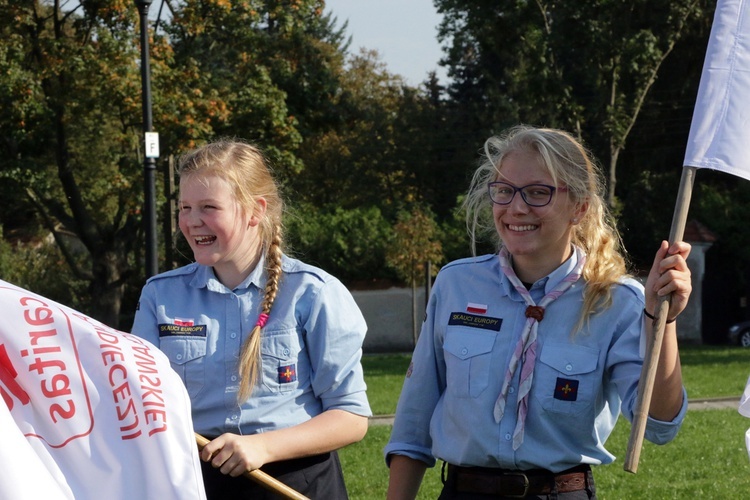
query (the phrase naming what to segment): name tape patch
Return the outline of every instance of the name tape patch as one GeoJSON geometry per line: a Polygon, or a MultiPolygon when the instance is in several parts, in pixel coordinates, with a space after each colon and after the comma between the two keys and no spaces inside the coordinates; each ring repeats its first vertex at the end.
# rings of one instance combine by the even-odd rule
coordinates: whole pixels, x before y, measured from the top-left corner
{"type": "Polygon", "coordinates": [[[206,337],[207,328],[206,325],[190,325],[192,326],[173,324],[158,324],[159,337],[174,336],[206,337]]]}
{"type": "Polygon", "coordinates": [[[485,316],[470,314],[463,312],[454,312],[450,314],[449,325],[462,326],[485,329],[495,331],[499,331],[502,323],[502,319],[485,316]]]}

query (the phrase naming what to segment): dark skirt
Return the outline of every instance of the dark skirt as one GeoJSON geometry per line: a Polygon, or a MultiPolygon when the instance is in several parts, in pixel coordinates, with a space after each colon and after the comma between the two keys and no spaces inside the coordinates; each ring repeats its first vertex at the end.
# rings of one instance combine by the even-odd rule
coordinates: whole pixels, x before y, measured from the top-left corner
{"type": "MultiPolygon", "coordinates": [[[[287,486],[313,500],[349,500],[338,455],[334,452],[308,457],[266,464],[260,470],[268,474],[287,486]]],[[[259,483],[245,476],[233,477],[223,474],[208,463],[201,461],[204,483],[208,500],[243,500],[278,500],[284,497],[271,491],[259,483]]]]}

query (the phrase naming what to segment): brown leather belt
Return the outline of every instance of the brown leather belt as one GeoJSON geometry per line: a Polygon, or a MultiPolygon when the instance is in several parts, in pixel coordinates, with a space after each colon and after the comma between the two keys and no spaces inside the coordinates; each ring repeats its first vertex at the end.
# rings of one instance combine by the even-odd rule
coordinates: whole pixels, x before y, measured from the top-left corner
{"type": "Polygon", "coordinates": [[[577,491],[586,489],[589,466],[579,466],[557,474],[542,470],[524,471],[519,471],[474,467],[462,467],[448,464],[448,480],[452,478],[457,492],[496,495],[515,498],[523,498],[529,495],[545,495],[554,492],[563,493],[577,491]]]}

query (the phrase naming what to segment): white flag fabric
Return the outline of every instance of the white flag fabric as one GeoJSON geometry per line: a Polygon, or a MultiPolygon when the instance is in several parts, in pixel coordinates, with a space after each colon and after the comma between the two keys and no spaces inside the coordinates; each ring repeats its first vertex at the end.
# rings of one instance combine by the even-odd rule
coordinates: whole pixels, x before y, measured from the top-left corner
{"type": "Polygon", "coordinates": [[[119,500],[142,498],[177,499],[205,499],[197,448],[192,426],[189,397],[178,375],[171,369],[168,359],[153,345],[135,336],[115,330],[75,310],[0,280],[0,397],[0,429],[3,441],[0,451],[0,499],[96,499],[119,500]]]}
{"type": "MultiPolygon", "coordinates": [[[[750,418],[750,378],[748,378],[745,389],[740,401],[738,410],[740,414],[746,417],[750,418]]],[[[749,457],[750,457],[750,429],[747,430],[745,436],[745,442],[749,457]]]]}
{"type": "Polygon", "coordinates": [[[718,170],[750,180],[750,69],[750,7],[745,0],[718,0],[716,8],[687,145],[684,166],[718,170]]]}
{"type": "Polygon", "coordinates": [[[5,499],[17,499],[28,498],[56,500],[65,500],[69,497],[52,476],[32,447],[17,427],[6,405],[0,402],[0,425],[2,440],[0,448],[0,496],[5,499]]]}

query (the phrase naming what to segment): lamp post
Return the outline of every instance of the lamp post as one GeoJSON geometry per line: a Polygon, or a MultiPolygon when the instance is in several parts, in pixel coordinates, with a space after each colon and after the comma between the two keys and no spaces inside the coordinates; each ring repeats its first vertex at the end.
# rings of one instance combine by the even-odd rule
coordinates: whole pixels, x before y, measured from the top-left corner
{"type": "Polygon", "coordinates": [[[142,91],[142,102],[144,145],[144,163],[143,167],[144,179],[144,203],[143,216],[146,245],[145,254],[145,267],[146,279],[158,273],[158,261],[156,221],[155,182],[156,159],[158,155],[158,135],[152,132],[152,121],[149,56],[148,13],[152,0],[135,0],[140,16],[140,36],[142,91]]]}

